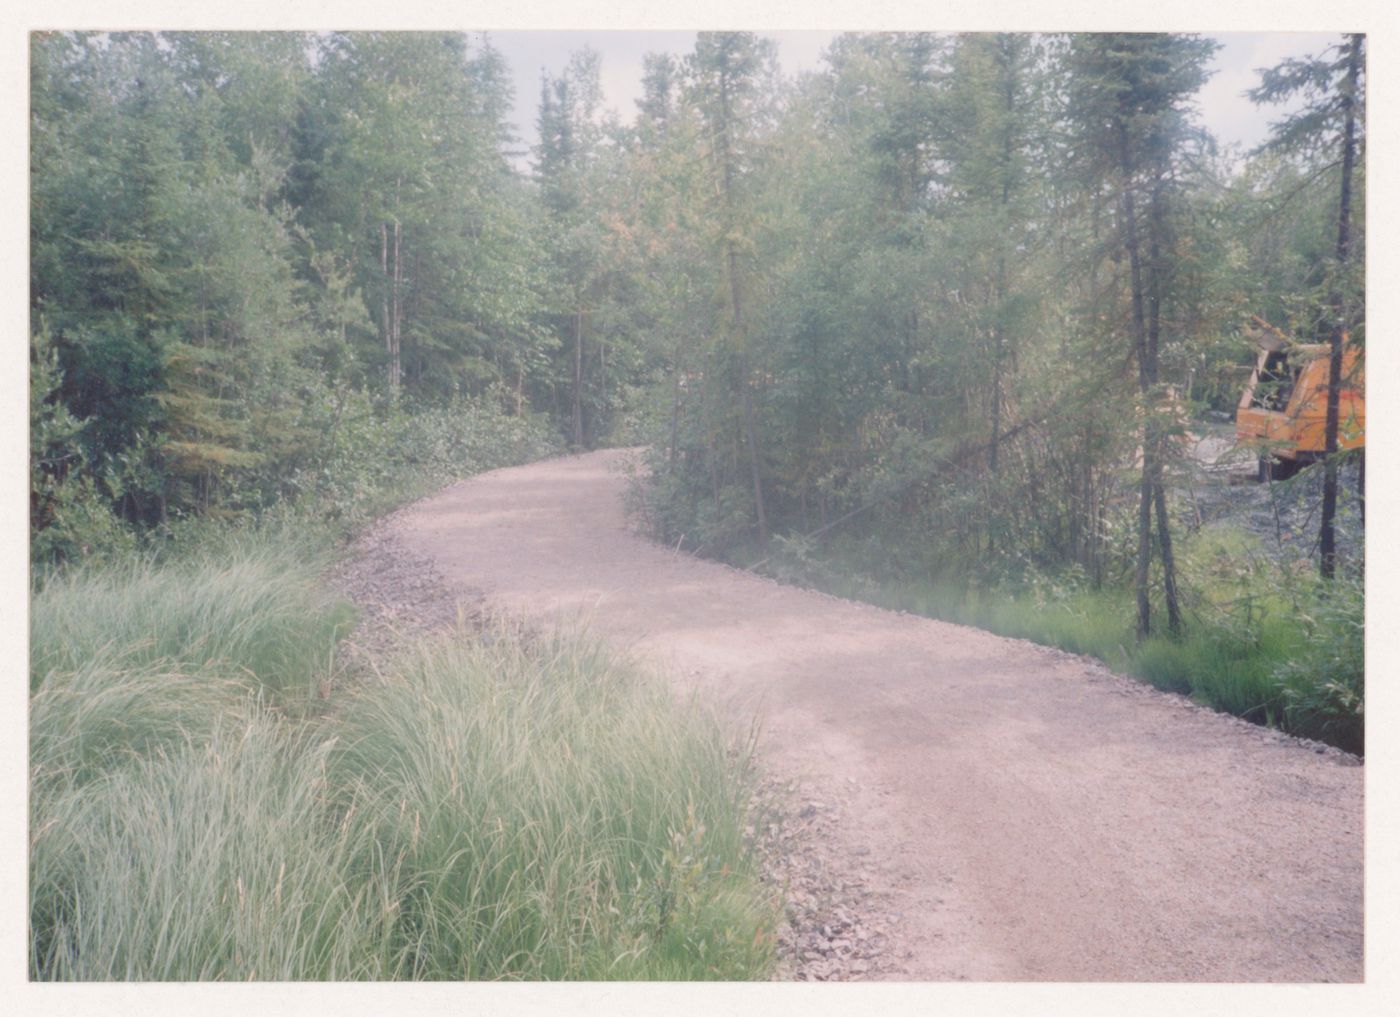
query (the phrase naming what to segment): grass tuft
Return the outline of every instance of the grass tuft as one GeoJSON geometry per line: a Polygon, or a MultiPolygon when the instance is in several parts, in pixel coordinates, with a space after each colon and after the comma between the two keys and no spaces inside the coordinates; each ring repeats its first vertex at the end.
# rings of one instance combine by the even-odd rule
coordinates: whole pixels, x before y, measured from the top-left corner
{"type": "Polygon", "coordinates": [[[327,712],[290,709],[321,679],[347,612],[315,587],[310,565],[270,537],[251,534],[226,554],[164,564],[145,560],[107,571],[75,570],[54,577],[33,597],[30,832],[30,977],[84,980],[586,978],[762,978],[771,962],[774,909],[744,840],[748,757],[697,704],[676,704],[663,683],[581,638],[528,639],[502,628],[482,641],[468,631],[422,646],[327,712]]]}
{"type": "Polygon", "coordinates": [[[751,978],[760,976],[771,959],[766,929],[772,919],[741,833],[746,804],[746,755],[734,752],[715,721],[694,704],[678,708],[664,687],[585,639],[554,637],[527,644],[515,633],[501,632],[488,647],[465,637],[433,644],[403,662],[394,680],[365,688],[344,710],[332,763],[337,782],[375,828],[374,843],[404,862],[405,945],[415,978],[751,978]]]}
{"type": "Polygon", "coordinates": [[[202,554],[168,564],[143,556],[105,568],[71,568],[51,577],[32,599],[30,689],[38,689],[48,676],[97,667],[112,671],[169,667],[184,671],[243,677],[276,694],[307,693],[312,679],[323,671],[332,648],[353,622],[354,609],[328,595],[316,582],[317,560],[309,551],[283,540],[261,539],[252,534],[232,545],[223,556],[202,554]]]}

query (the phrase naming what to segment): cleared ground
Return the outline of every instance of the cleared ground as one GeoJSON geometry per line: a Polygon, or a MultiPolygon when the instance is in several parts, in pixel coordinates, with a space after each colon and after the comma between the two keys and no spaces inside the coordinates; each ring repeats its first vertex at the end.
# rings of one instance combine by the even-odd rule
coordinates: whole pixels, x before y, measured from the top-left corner
{"type": "Polygon", "coordinates": [[[607,451],[499,471],[463,482],[398,514],[390,524],[395,538],[461,589],[481,590],[488,607],[537,623],[577,622],[663,666],[681,688],[719,699],[742,718],[761,718],[763,760],[774,773],[801,777],[806,793],[834,814],[821,846],[834,867],[861,871],[869,906],[895,917],[886,958],[870,975],[901,979],[1198,981],[1359,981],[1362,977],[1363,769],[1354,758],[1210,712],[1060,652],[950,624],[894,613],[784,586],[656,546],[630,533],[622,508],[627,452],[607,451]]]}

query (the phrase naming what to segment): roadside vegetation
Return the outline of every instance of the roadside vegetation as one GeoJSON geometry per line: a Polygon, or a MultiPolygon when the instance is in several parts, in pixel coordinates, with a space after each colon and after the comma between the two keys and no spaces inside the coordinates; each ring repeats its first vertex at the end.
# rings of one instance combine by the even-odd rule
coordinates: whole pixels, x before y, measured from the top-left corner
{"type": "Polygon", "coordinates": [[[101,512],[71,516],[41,533],[30,610],[30,976],[43,980],[370,979],[727,979],[764,977],[771,962],[775,907],[742,834],[749,803],[749,757],[698,704],[676,704],[662,682],[580,638],[538,638],[514,631],[462,632],[408,646],[372,674],[347,674],[336,648],[355,622],[355,609],[329,593],[321,577],[349,534],[372,516],[469,473],[549,455],[559,447],[544,423],[469,402],[412,411],[355,397],[339,408],[319,458],[286,478],[282,496],[257,510],[193,515],[139,531],[101,512]]]}
{"type": "Polygon", "coordinates": [[[284,495],[259,510],[193,515],[139,531],[100,513],[45,529],[30,605],[30,976],[42,980],[643,979],[760,979],[769,970],[776,908],[742,834],[750,806],[749,757],[698,704],[676,704],[664,684],[581,638],[541,638],[510,630],[464,631],[406,646],[373,674],[347,674],[337,646],[356,621],[354,608],[328,592],[322,576],[348,534],[378,513],[469,473],[537,458],[559,448],[546,424],[469,402],[411,411],[356,398],[339,410],[318,461],[286,478],[284,495]]]}
{"type": "Polygon", "coordinates": [[[323,551],[283,531],[244,534],[216,555],[71,569],[39,589],[32,602],[30,864],[30,977],[66,980],[609,978],[654,979],[757,978],[768,971],[775,909],[744,840],[750,759],[697,704],[676,704],[664,684],[581,638],[533,638],[514,631],[464,632],[407,648],[376,676],[323,696],[337,670],[336,646],[353,613],[317,584],[323,551]]]}

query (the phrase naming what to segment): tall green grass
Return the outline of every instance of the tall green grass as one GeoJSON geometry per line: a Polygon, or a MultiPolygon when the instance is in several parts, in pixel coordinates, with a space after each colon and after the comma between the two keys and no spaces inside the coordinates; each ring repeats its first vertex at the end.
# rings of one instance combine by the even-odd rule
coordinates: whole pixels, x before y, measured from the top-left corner
{"type": "Polygon", "coordinates": [[[501,630],[485,645],[466,632],[411,653],[353,695],[338,695],[325,711],[293,710],[323,678],[349,613],[314,585],[315,558],[284,542],[250,538],[227,557],[68,571],[36,591],[32,606],[30,858],[30,975],[35,979],[748,978],[763,976],[770,962],[773,910],[743,841],[747,757],[699,707],[676,704],[661,683],[579,639],[532,640],[501,630]]]}
{"type": "Polygon", "coordinates": [[[360,862],[374,855],[364,827],[337,826],[326,804],[326,746],[311,733],[246,702],[204,737],[114,762],[99,779],[39,797],[32,816],[30,860],[31,978],[63,980],[351,979],[388,977],[394,973],[392,874],[360,862]]]}
{"type": "Polygon", "coordinates": [[[723,737],[719,725],[695,705],[679,708],[662,685],[585,640],[552,638],[526,645],[518,634],[503,632],[489,646],[464,638],[436,643],[405,660],[393,679],[365,687],[343,710],[331,764],[347,810],[374,829],[374,848],[402,861],[401,928],[409,975],[430,978],[749,978],[761,976],[770,960],[768,925],[771,921],[742,832],[747,800],[745,757],[723,737]]]}
{"type": "Polygon", "coordinates": [[[33,599],[31,617],[31,690],[50,673],[69,673],[94,666],[125,670],[172,663],[182,669],[243,677],[273,692],[292,693],[323,670],[335,642],[353,622],[353,610],[330,597],[315,578],[322,561],[314,544],[298,541],[284,531],[268,529],[227,537],[221,553],[202,552],[171,562],[137,555],[107,567],[69,568],[50,577],[33,599]]]}
{"type": "MultiPolygon", "coordinates": [[[[31,977],[68,979],[232,977],[236,976],[288,977],[288,969],[254,948],[251,928],[269,923],[250,909],[267,905],[258,892],[267,864],[290,864],[293,883],[282,882],[290,901],[299,866],[317,869],[334,848],[309,821],[325,788],[310,777],[315,754],[300,742],[305,726],[278,719],[275,711],[302,704],[327,675],[334,647],[354,613],[315,584],[322,560],[311,545],[268,531],[229,541],[221,555],[199,554],[172,563],[137,556],[115,565],[73,567],[49,577],[31,599],[30,830],[31,977]]],[[[306,977],[349,977],[355,969],[341,958],[307,955],[306,977]]],[[[321,895],[322,924],[288,906],[287,921],[310,932],[336,922],[333,897],[321,895]]]]}

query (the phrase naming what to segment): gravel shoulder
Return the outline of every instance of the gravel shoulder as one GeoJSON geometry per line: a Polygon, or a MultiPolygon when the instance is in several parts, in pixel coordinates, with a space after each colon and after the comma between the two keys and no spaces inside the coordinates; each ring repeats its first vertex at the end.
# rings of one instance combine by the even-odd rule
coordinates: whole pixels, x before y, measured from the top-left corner
{"type": "Polygon", "coordinates": [[[792,901],[784,942],[786,978],[1020,981],[1361,981],[1363,974],[1363,768],[1354,757],[1211,712],[1060,651],[792,588],[656,546],[630,533],[622,506],[627,451],[605,451],[493,472],[462,482],[387,519],[367,534],[355,599],[380,603],[387,620],[430,612],[442,622],[482,608],[537,625],[581,625],[663,669],[681,694],[696,691],[731,710],[736,722],[761,724],[760,751],[776,811],[756,831],[792,901]]]}

